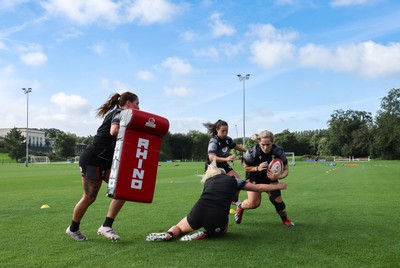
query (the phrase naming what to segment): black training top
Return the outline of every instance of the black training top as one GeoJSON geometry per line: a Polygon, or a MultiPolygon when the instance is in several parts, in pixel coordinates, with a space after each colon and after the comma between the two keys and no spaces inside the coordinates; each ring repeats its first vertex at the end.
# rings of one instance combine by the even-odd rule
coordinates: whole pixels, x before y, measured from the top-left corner
{"type": "Polygon", "coordinates": [[[120,120],[120,116],[121,110],[120,108],[117,108],[107,113],[102,123],[98,129],[96,134],[94,137],[94,144],[97,145],[115,147],[116,139],[116,137],[112,136],[110,133],[111,125],[115,123],[119,124],[120,120]]]}
{"type": "Polygon", "coordinates": [[[228,136],[224,139],[221,139],[216,135],[210,139],[208,147],[208,153],[210,153],[214,154],[218,157],[228,157],[230,154],[230,149],[236,148],[236,144],[233,140],[233,139],[228,136]]]}
{"type": "Polygon", "coordinates": [[[222,208],[227,211],[229,211],[232,201],[237,192],[243,188],[246,182],[243,180],[232,177],[225,174],[220,174],[208,179],[207,179],[204,185],[203,191],[198,201],[201,204],[207,207],[214,208],[222,208]]]}
{"type": "MultiPolygon", "coordinates": [[[[263,162],[268,161],[269,164],[274,158],[280,158],[285,166],[288,162],[284,150],[278,144],[273,144],[271,149],[269,153],[265,154],[261,149],[259,144],[256,144],[243,155],[243,160],[246,165],[253,166],[257,166],[263,162]]],[[[246,172],[246,179],[263,179],[267,178],[267,169],[262,171],[252,172],[246,172]]]]}

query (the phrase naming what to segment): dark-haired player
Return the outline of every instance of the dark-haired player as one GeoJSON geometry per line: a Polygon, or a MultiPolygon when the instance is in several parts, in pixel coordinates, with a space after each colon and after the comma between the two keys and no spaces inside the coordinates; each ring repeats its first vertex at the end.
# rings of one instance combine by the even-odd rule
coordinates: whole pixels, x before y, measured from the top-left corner
{"type": "MultiPolygon", "coordinates": [[[[218,167],[224,169],[227,175],[232,176],[239,178],[238,173],[233,169],[229,163],[235,161],[235,155],[231,155],[230,150],[234,149],[238,150],[242,152],[246,152],[246,149],[242,146],[235,143],[232,138],[228,136],[228,123],[223,120],[219,120],[214,123],[207,122],[207,123],[202,124],[207,128],[208,132],[211,136],[208,147],[208,155],[209,161],[206,163],[209,164],[215,158],[218,167]]],[[[233,202],[238,206],[240,203],[238,195],[234,198],[233,202]]]]}
{"type": "MultiPolygon", "coordinates": [[[[90,205],[95,201],[103,181],[108,182],[116,142],[116,138],[119,131],[121,110],[126,109],[139,109],[139,100],[137,95],[130,92],[126,92],[121,95],[117,93],[113,94],[97,111],[97,116],[104,118],[102,123],[98,129],[94,139],[93,143],[89,145],[81,155],[79,161],[82,176],[83,196],[75,206],[72,217],[71,224],[66,230],[67,234],[76,241],[86,241],[87,237],[80,231],[80,224],[82,219],[90,205]]],[[[115,218],[124,204],[124,200],[112,199],[108,212],[104,222],[98,230],[98,234],[102,235],[113,241],[117,241],[121,238],[115,232],[112,226],[115,218]]]]}

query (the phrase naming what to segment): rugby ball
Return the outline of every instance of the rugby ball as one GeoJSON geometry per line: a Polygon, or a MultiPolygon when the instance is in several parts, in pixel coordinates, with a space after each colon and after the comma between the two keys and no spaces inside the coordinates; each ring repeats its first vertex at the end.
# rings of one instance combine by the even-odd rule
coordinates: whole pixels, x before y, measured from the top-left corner
{"type": "Polygon", "coordinates": [[[284,169],[284,165],[282,160],[278,158],[274,158],[269,164],[268,167],[268,171],[275,173],[282,174],[284,169]]]}

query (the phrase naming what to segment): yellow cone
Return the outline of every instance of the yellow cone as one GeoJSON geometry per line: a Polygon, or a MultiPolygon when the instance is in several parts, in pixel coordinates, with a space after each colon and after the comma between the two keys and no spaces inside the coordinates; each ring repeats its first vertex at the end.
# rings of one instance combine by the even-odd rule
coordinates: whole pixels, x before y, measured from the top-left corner
{"type": "Polygon", "coordinates": [[[51,207],[47,204],[45,204],[41,206],[41,209],[46,209],[51,207]]]}
{"type": "Polygon", "coordinates": [[[230,214],[235,214],[237,212],[233,209],[230,209],[230,214]]]}

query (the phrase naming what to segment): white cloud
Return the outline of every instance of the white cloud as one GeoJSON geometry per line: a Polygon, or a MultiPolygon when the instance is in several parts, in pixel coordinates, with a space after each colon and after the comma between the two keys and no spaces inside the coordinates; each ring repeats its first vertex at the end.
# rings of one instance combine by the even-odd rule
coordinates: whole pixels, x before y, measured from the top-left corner
{"type": "Polygon", "coordinates": [[[192,42],[196,41],[199,37],[194,31],[186,31],[180,35],[180,38],[187,42],[192,42]]]}
{"type": "Polygon", "coordinates": [[[217,60],[219,56],[219,54],[218,50],[214,47],[207,47],[209,48],[197,49],[199,50],[194,50],[194,55],[197,57],[207,58],[215,60],[217,60]]]}
{"type": "Polygon", "coordinates": [[[185,75],[193,73],[194,71],[193,67],[188,63],[187,63],[183,60],[177,57],[169,57],[161,63],[160,66],[162,68],[170,71],[171,73],[181,75],[185,75]]]}
{"type": "Polygon", "coordinates": [[[291,61],[294,57],[296,49],[294,45],[290,43],[286,42],[275,42],[266,40],[257,41],[253,42],[250,47],[251,55],[251,61],[259,65],[264,67],[271,68],[279,65],[285,62],[291,61]]]}
{"type": "Polygon", "coordinates": [[[117,80],[113,81],[112,81],[107,78],[102,78],[100,81],[101,88],[105,91],[108,92],[114,92],[123,93],[127,91],[134,92],[134,87],[130,85],[117,80]]]}
{"type": "Polygon", "coordinates": [[[400,67],[398,63],[400,60],[400,43],[392,43],[386,46],[370,41],[354,45],[344,45],[331,49],[321,46],[317,46],[313,44],[308,45],[299,49],[299,61],[301,65],[326,69],[342,72],[353,72],[369,78],[374,78],[381,76],[400,74],[400,67]]]}
{"type": "Polygon", "coordinates": [[[96,54],[100,55],[104,55],[106,51],[106,46],[103,44],[95,44],[91,46],[88,48],[96,54]]]}
{"type": "Polygon", "coordinates": [[[87,113],[89,108],[89,102],[84,98],[78,95],[68,95],[63,92],[59,92],[59,93],[52,95],[50,99],[51,102],[57,105],[63,113],[79,114],[83,113],[87,113]]]}
{"type": "Polygon", "coordinates": [[[164,89],[164,93],[168,96],[173,96],[184,97],[193,94],[193,90],[189,88],[181,86],[182,87],[173,87],[175,88],[165,87],[164,89]]]}
{"type": "Polygon", "coordinates": [[[68,19],[81,25],[85,25],[98,22],[112,24],[112,25],[132,22],[133,21],[138,21],[143,24],[149,24],[169,21],[171,19],[179,13],[184,7],[183,5],[176,5],[167,0],[154,0],[150,1],[144,0],[129,1],[123,0],[116,1],[108,0],[76,0],[72,1],[58,0],[48,0],[42,3],[43,8],[52,16],[56,17],[60,16],[68,19]]]}
{"type": "Polygon", "coordinates": [[[117,92],[121,94],[128,91],[133,92],[135,92],[134,87],[130,85],[117,80],[118,81],[113,81],[113,88],[115,88],[115,92],[117,92]]]}
{"type": "Polygon", "coordinates": [[[42,52],[30,52],[22,54],[20,56],[21,63],[22,62],[27,65],[36,66],[40,66],[46,63],[47,61],[47,56],[42,52]]]}
{"type": "Polygon", "coordinates": [[[136,73],[136,76],[140,79],[145,81],[149,81],[154,79],[154,75],[149,71],[140,71],[136,73]]]}
{"type": "Polygon", "coordinates": [[[280,30],[275,28],[273,25],[269,24],[256,24],[250,26],[250,29],[246,36],[253,38],[264,40],[274,41],[285,42],[291,42],[297,39],[299,34],[296,31],[288,29],[280,30]]]}
{"type": "Polygon", "coordinates": [[[365,4],[372,1],[370,0],[332,0],[330,3],[331,6],[334,7],[340,7],[344,6],[359,5],[365,4]]]}
{"type": "Polygon", "coordinates": [[[298,36],[297,32],[290,30],[278,30],[270,24],[258,24],[256,25],[251,25],[247,36],[253,40],[250,46],[251,61],[261,66],[269,68],[281,65],[281,64],[292,60],[295,56],[296,48],[292,43],[298,36]]]}
{"type": "Polygon", "coordinates": [[[38,44],[31,43],[27,43],[17,42],[19,43],[15,43],[13,48],[12,49],[19,53],[19,58],[21,62],[27,65],[34,66],[40,66],[46,63],[48,59],[46,54],[42,51],[42,46],[38,44]]]}
{"type": "Polygon", "coordinates": [[[296,0],[276,0],[273,2],[277,5],[292,5],[296,3],[296,0]]]}
{"type": "Polygon", "coordinates": [[[221,20],[221,14],[219,13],[213,13],[210,18],[211,22],[210,25],[212,29],[212,33],[214,37],[226,36],[230,36],[234,35],[236,31],[234,27],[230,25],[225,21],[221,20]]]}
{"type": "Polygon", "coordinates": [[[15,69],[13,65],[8,65],[0,69],[0,76],[5,76],[5,77],[9,76],[14,73],[15,69]]]}
{"type": "Polygon", "coordinates": [[[221,48],[222,52],[223,53],[229,58],[231,58],[237,55],[243,51],[243,46],[242,44],[238,44],[224,43],[225,44],[221,44],[221,48]]]}
{"type": "Polygon", "coordinates": [[[0,0],[0,10],[8,10],[13,9],[17,6],[21,4],[30,1],[28,0],[12,0],[14,1],[6,0],[0,0]]]}
{"type": "Polygon", "coordinates": [[[329,47],[312,43],[301,47],[296,46],[295,42],[298,36],[297,32],[289,30],[280,30],[275,28],[269,24],[264,25],[252,25],[247,35],[250,40],[250,57],[251,61],[262,67],[269,68],[280,66],[286,63],[290,63],[294,67],[297,63],[302,66],[332,70],[337,72],[354,73],[369,78],[375,78],[385,76],[400,74],[400,43],[381,44],[371,41],[364,42],[357,44],[347,44],[334,47],[329,47]]]}
{"type": "Polygon", "coordinates": [[[63,30],[62,32],[58,32],[56,38],[56,40],[60,42],[64,41],[78,38],[82,36],[83,34],[84,33],[80,30],[76,28],[72,28],[68,30],[63,30]]]}
{"type": "Polygon", "coordinates": [[[184,6],[174,4],[169,1],[165,0],[154,0],[150,1],[146,0],[136,0],[138,1],[133,1],[131,5],[126,6],[127,19],[130,21],[137,20],[143,24],[149,24],[169,21],[175,16],[180,13],[184,6]]]}
{"type": "Polygon", "coordinates": [[[110,0],[93,0],[89,1],[83,0],[66,1],[62,0],[48,0],[41,4],[46,11],[52,16],[63,16],[81,25],[88,24],[98,21],[103,21],[111,23],[118,23],[118,9],[121,5],[110,0]]]}

